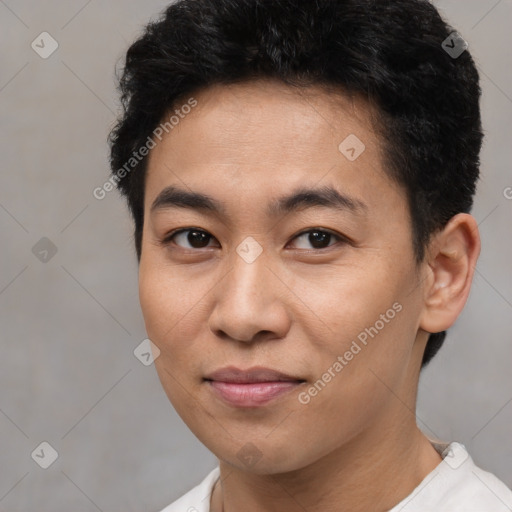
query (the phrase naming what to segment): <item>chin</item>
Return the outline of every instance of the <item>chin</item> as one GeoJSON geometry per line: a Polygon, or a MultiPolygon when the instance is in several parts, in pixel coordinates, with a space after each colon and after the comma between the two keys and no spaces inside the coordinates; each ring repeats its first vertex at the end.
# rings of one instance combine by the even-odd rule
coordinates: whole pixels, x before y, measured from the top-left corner
{"type": "Polygon", "coordinates": [[[241,471],[257,475],[273,475],[293,472],[303,468],[314,462],[315,458],[307,456],[304,452],[299,453],[296,446],[304,446],[303,442],[294,443],[293,445],[283,446],[283,440],[278,440],[272,443],[268,440],[260,441],[258,440],[252,441],[248,439],[241,441],[234,446],[230,440],[230,446],[220,445],[214,442],[206,443],[200,439],[210,451],[212,451],[217,458],[226,464],[235,468],[241,471]]]}

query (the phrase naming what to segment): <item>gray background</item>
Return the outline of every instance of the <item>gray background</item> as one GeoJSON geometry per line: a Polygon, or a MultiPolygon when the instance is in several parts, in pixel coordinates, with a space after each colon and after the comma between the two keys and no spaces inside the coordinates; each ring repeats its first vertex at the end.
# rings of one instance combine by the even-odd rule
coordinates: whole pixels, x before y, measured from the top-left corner
{"type": "MultiPolygon", "coordinates": [[[[115,191],[99,202],[91,193],[109,177],[106,138],[119,107],[114,85],[114,67],[145,22],[162,10],[167,1],[40,1],[0,0],[0,106],[1,118],[0,231],[2,238],[0,282],[0,511],[157,511],[200,481],[217,461],[192,435],[169,404],[152,366],[145,367],[134,357],[133,350],[146,337],[137,295],[137,266],[131,238],[131,224],[124,204],[115,191]],[[59,42],[59,49],[46,60],[31,49],[31,42],[45,30],[59,42]],[[30,455],[42,441],[48,441],[60,455],[48,469],[39,468],[30,455]],[[48,237],[58,250],[45,264],[31,250],[42,237],[48,237]]],[[[487,137],[482,157],[482,176],[473,213],[480,223],[483,247],[470,300],[441,353],[422,375],[418,411],[419,423],[428,434],[465,443],[477,463],[512,485],[510,426],[512,418],[512,272],[512,239],[511,235],[512,201],[505,198],[504,190],[512,185],[511,173],[512,79],[510,63],[512,0],[443,0],[436,3],[468,42],[481,72],[483,91],[482,110],[487,137]]]]}

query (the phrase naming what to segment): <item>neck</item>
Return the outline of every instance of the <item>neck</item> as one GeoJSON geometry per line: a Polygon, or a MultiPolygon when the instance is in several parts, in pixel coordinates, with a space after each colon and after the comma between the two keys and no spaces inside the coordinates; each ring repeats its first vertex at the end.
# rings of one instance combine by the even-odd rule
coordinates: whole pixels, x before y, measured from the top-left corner
{"type": "Polygon", "coordinates": [[[442,460],[428,440],[417,428],[413,415],[408,411],[401,424],[394,419],[394,425],[398,424],[402,427],[391,432],[388,425],[380,424],[378,434],[362,435],[307,467],[285,473],[260,475],[246,472],[220,461],[221,482],[214,491],[211,503],[211,512],[231,512],[239,510],[246,512],[276,512],[284,510],[288,512],[320,512],[361,512],[371,510],[376,512],[389,510],[412,492],[420,483],[442,460]]]}

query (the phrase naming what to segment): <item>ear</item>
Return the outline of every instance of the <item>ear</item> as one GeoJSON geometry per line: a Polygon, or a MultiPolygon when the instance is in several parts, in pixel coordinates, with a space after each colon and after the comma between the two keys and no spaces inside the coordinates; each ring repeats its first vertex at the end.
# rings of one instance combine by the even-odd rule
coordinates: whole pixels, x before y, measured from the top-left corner
{"type": "Polygon", "coordinates": [[[478,226],[474,217],[468,214],[457,214],[448,223],[443,230],[435,234],[429,246],[426,262],[428,266],[428,276],[424,292],[424,307],[420,319],[420,328],[430,333],[435,333],[443,331],[451,327],[462,310],[467,300],[481,246],[478,226]]]}

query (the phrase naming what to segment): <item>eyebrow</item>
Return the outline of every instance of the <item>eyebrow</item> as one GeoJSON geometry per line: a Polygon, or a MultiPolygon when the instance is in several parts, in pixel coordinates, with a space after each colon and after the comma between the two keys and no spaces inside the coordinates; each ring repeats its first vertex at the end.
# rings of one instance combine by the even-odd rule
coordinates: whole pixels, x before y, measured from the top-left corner
{"type": "MultiPolygon", "coordinates": [[[[341,193],[329,185],[317,188],[299,187],[290,194],[274,200],[268,205],[267,212],[269,217],[287,214],[293,211],[315,207],[325,207],[333,209],[347,211],[357,214],[367,213],[368,206],[360,200],[341,193]]],[[[176,186],[168,186],[162,190],[151,205],[150,212],[172,208],[185,208],[214,213],[226,216],[226,210],[223,204],[214,198],[202,193],[188,191],[176,186]]]]}

